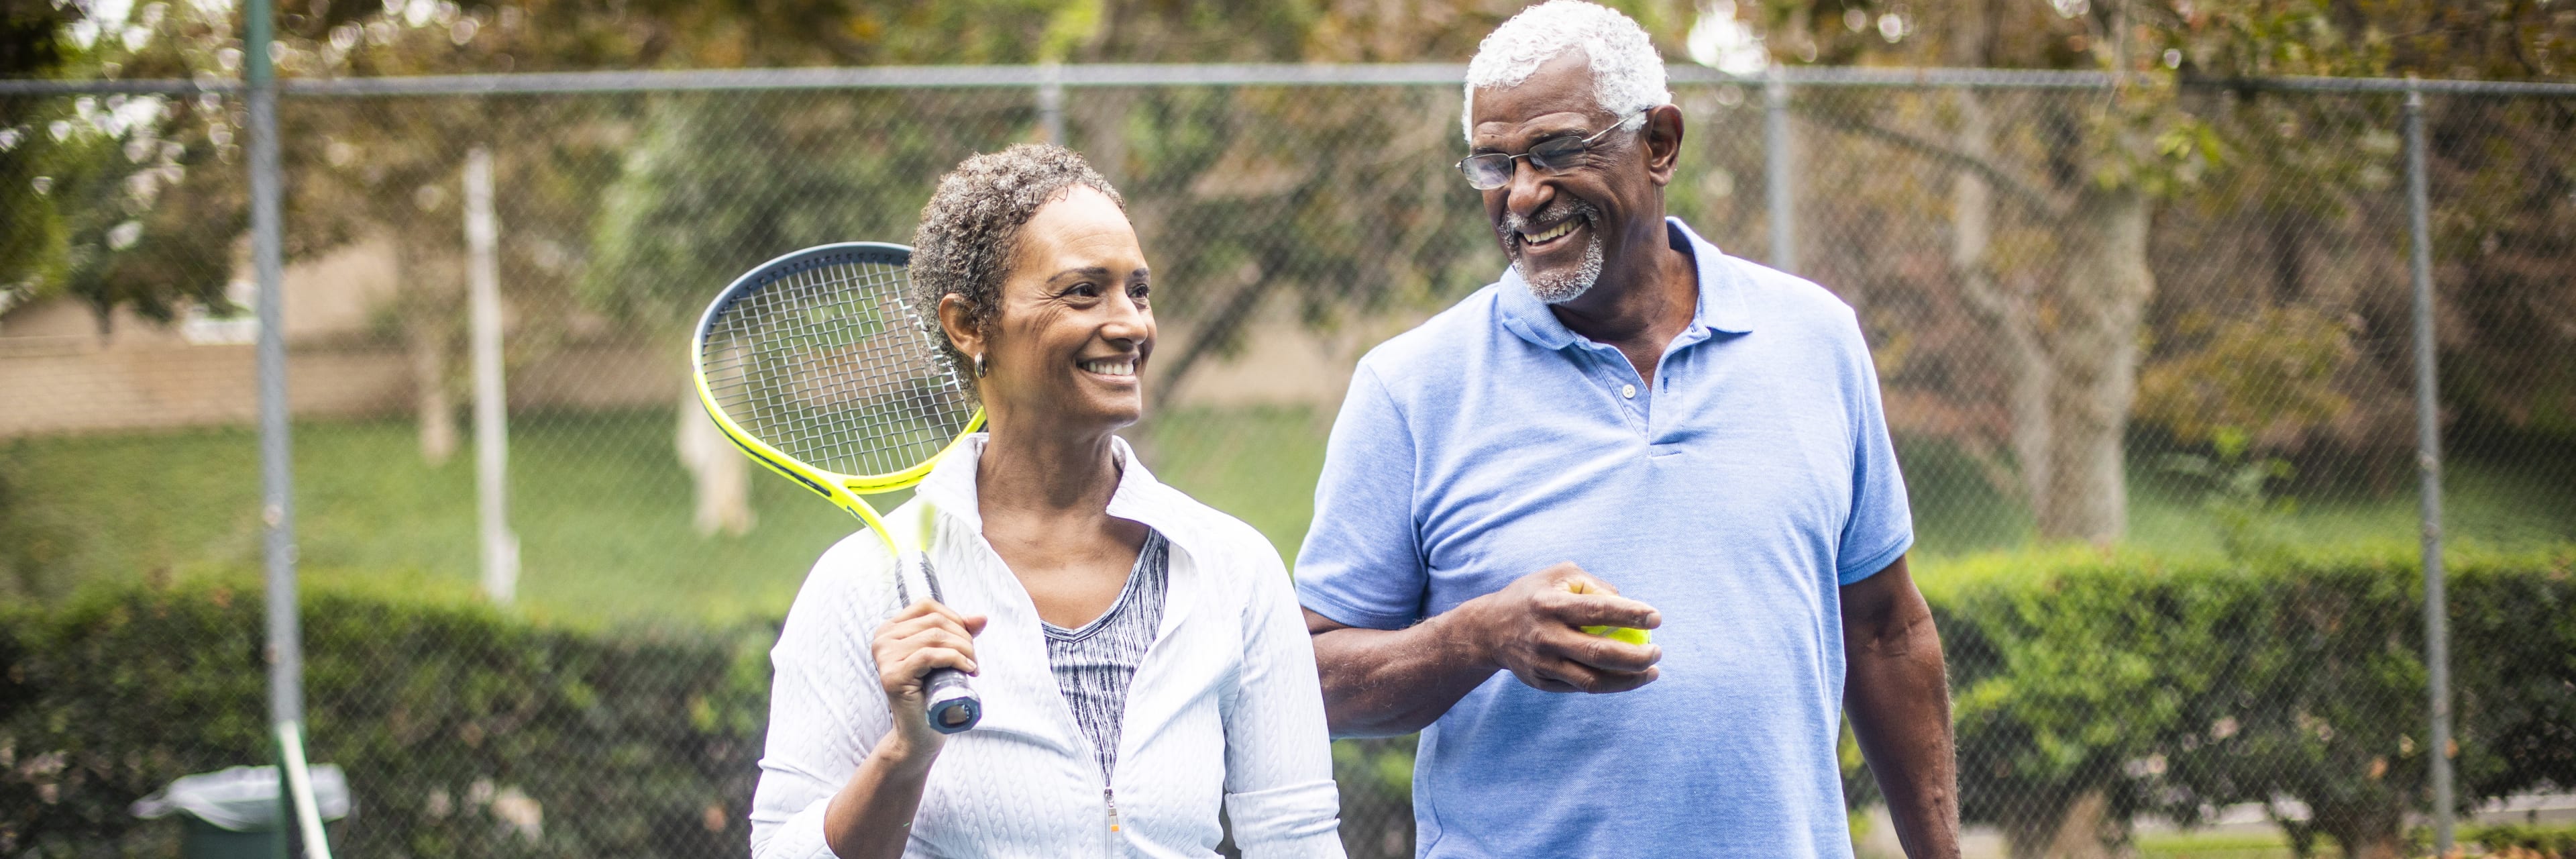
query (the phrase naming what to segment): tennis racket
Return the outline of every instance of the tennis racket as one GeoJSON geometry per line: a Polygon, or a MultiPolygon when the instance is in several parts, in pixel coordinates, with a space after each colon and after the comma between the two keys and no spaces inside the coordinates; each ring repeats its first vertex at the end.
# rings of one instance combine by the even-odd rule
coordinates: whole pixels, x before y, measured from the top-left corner
{"type": "MultiPolygon", "coordinates": [[[[907,293],[910,248],[886,243],[841,243],[808,248],[773,259],[736,279],[710,304],[697,329],[692,359],[699,399],[724,434],[753,460],[846,509],[880,537],[896,560],[891,576],[899,605],[911,605],[917,593],[939,601],[937,578],[925,555],[931,517],[890,524],[862,498],[911,487],[921,480],[950,448],[982,425],[984,415],[969,390],[907,293]]],[[[943,733],[961,733],[979,722],[982,704],[962,672],[937,668],[925,678],[930,726],[943,733]]]]}

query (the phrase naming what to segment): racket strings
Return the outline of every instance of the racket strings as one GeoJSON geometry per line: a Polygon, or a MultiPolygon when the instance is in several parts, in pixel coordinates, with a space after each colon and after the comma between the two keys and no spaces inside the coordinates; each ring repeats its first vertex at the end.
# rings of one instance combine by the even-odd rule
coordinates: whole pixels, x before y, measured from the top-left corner
{"type": "Polygon", "coordinates": [[[974,399],[928,328],[906,299],[906,268],[882,262],[845,259],[794,269],[740,293],[716,312],[701,348],[707,382],[718,407],[743,430],[789,456],[820,469],[861,477],[893,474],[930,459],[965,429],[974,409],[974,399]]]}

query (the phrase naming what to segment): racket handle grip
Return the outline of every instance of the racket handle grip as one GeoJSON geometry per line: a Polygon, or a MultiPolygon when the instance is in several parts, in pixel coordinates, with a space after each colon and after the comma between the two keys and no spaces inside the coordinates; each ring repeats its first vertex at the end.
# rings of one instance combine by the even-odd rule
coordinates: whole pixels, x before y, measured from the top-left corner
{"type": "Polygon", "coordinates": [[[943,734],[957,734],[973,728],[980,720],[982,710],[980,697],[971,686],[965,674],[953,668],[942,668],[931,671],[925,679],[927,714],[930,727],[943,734]]]}

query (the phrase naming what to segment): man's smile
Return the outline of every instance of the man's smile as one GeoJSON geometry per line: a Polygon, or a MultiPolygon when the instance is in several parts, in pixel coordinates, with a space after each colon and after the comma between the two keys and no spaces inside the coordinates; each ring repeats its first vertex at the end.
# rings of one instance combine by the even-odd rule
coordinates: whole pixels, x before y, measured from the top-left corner
{"type": "Polygon", "coordinates": [[[1506,211],[1499,230],[1515,256],[1528,252],[1546,253],[1559,247],[1574,244],[1567,239],[1599,219],[1599,210],[1586,202],[1577,199],[1561,198],[1528,217],[1506,211]]]}
{"type": "Polygon", "coordinates": [[[1520,232],[1520,241],[1526,249],[1541,250],[1550,247],[1559,240],[1575,231],[1582,222],[1577,218],[1568,218],[1553,226],[1535,233],[1524,231],[1520,232]]]}

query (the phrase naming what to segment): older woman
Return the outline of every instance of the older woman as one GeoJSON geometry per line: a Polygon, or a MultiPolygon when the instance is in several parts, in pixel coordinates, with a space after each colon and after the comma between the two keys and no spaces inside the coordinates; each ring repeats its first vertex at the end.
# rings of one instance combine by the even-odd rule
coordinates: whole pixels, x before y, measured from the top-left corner
{"type": "Polygon", "coordinates": [[[1118,193],[1077,154],[1055,146],[1023,145],[969,159],[942,180],[922,215],[911,271],[919,307],[934,308],[952,360],[970,372],[990,422],[932,470],[910,504],[933,507],[929,552],[947,603],[922,601],[887,616],[886,552],[864,532],[826,551],[795,601],[776,649],[771,727],[751,819],[756,857],[1211,856],[1221,837],[1220,805],[1245,856],[1341,856],[1324,716],[1310,643],[1278,553],[1254,529],[1157,482],[1115,432],[1141,416],[1140,374],[1156,345],[1147,265],[1118,193]],[[973,673],[986,715],[974,730],[945,737],[926,724],[921,677],[940,666],[973,673]]]}

